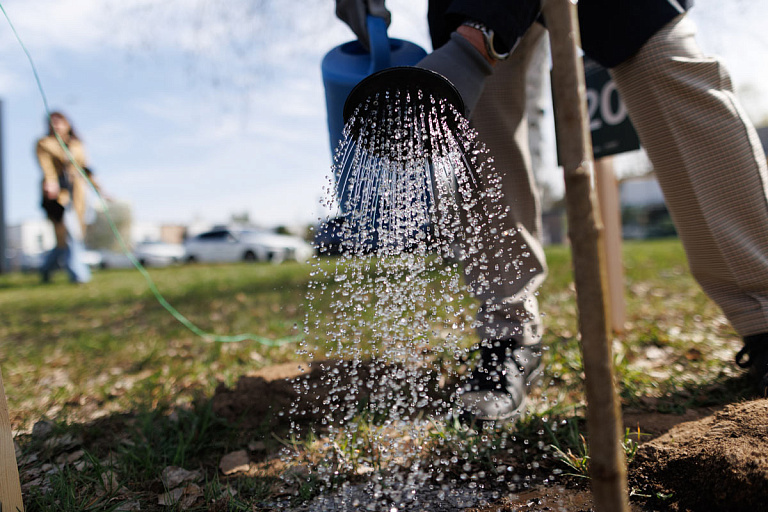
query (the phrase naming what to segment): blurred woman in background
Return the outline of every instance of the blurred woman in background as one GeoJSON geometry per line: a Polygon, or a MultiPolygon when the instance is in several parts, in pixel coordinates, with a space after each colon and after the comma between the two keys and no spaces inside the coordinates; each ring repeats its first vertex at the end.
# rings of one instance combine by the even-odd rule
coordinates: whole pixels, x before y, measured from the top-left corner
{"type": "Polygon", "coordinates": [[[88,266],[82,261],[83,243],[85,231],[86,196],[88,184],[78,169],[86,168],[86,157],[83,144],[75,133],[69,120],[61,112],[52,112],[48,119],[48,134],[37,141],[36,152],[39,164],[43,173],[42,192],[43,197],[42,206],[54,227],[56,238],[56,245],[47,255],[41,268],[42,282],[49,282],[53,270],[63,267],[67,271],[70,281],[74,283],[84,283],[90,281],[91,275],[88,266]]]}

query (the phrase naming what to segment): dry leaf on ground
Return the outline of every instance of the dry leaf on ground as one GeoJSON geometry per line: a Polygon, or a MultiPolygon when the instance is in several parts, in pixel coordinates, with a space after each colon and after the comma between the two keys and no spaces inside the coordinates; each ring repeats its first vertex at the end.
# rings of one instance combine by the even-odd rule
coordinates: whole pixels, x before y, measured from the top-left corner
{"type": "Polygon", "coordinates": [[[197,485],[192,483],[184,487],[179,487],[171,490],[158,496],[158,504],[165,506],[173,506],[178,504],[181,510],[185,510],[191,507],[197,500],[199,498],[203,496],[203,490],[197,485]]]}
{"type": "Polygon", "coordinates": [[[175,466],[168,466],[162,471],[161,479],[166,488],[173,489],[181,485],[182,483],[199,481],[202,478],[201,471],[191,471],[175,466]]]}
{"type": "Polygon", "coordinates": [[[250,466],[250,460],[246,451],[244,450],[240,450],[238,451],[229,453],[223,457],[220,462],[219,467],[223,473],[223,474],[228,475],[240,472],[245,472],[249,470],[250,466]]]}

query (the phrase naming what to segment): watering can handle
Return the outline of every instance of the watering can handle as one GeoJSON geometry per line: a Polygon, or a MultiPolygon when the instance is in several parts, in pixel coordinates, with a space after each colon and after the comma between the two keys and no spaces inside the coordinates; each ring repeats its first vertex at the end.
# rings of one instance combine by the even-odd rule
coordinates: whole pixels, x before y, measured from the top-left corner
{"type": "Polygon", "coordinates": [[[367,25],[369,36],[369,40],[371,51],[371,62],[369,72],[371,74],[391,66],[391,54],[386,21],[380,17],[369,15],[367,17],[367,25]]]}

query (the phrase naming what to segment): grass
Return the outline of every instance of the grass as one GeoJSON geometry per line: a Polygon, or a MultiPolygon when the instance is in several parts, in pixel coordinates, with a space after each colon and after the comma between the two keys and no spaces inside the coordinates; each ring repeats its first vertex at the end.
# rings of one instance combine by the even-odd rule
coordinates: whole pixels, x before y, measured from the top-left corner
{"type": "MultiPolygon", "coordinates": [[[[214,415],[210,404],[218,386],[233,387],[240,377],[261,368],[306,357],[305,351],[325,352],[328,347],[299,347],[295,342],[274,348],[254,342],[224,344],[208,342],[194,335],[160,307],[137,271],[97,271],[91,284],[73,288],[61,277],[51,285],[40,285],[35,275],[13,274],[0,276],[0,361],[13,427],[19,432],[20,466],[27,510],[132,510],[175,510],[158,504],[158,497],[169,491],[160,475],[170,466],[200,471],[198,499],[178,510],[267,510],[279,499],[300,501],[346,481],[360,481],[382,468],[386,454],[377,452],[376,441],[386,433],[387,417],[359,411],[355,438],[331,439],[322,430],[293,441],[266,424],[247,430],[214,415]],[[248,473],[224,477],[217,467],[224,454],[246,448],[257,463],[248,473]],[[286,446],[303,457],[305,470],[287,468],[274,454],[286,446]]],[[[624,407],[673,413],[692,407],[734,401],[745,395],[745,385],[729,361],[739,344],[737,335],[688,274],[684,254],[678,240],[625,242],[627,330],[615,337],[614,352],[621,399],[624,407]]],[[[547,248],[550,274],[539,295],[544,313],[547,372],[528,415],[514,426],[475,432],[452,422],[426,422],[407,440],[421,459],[408,462],[432,468],[437,483],[467,483],[516,489],[532,481],[549,482],[563,473],[563,456],[579,468],[585,468],[583,380],[569,250],[563,247],[547,248]]],[[[303,333],[306,309],[332,311],[323,294],[317,294],[306,304],[307,287],[334,288],[333,259],[326,259],[319,270],[302,264],[193,265],[149,270],[168,301],[205,332],[223,334],[250,333],[273,340],[286,340],[303,333]]]]}
{"type": "MultiPolygon", "coordinates": [[[[558,460],[570,471],[565,475],[580,478],[589,478],[589,463],[590,459],[588,443],[580,429],[577,421],[566,421],[567,426],[565,439],[556,435],[551,429],[547,429],[548,434],[552,437],[553,441],[552,447],[558,460]]],[[[639,441],[644,435],[639,428],[633,433],[626,427],[621,443],[625,458],[628,464],[632,463],[639,447],[639,441]]]]}
{"type": "MultiPolygon", "coordinates": [[[[93,282],[84,287],[72,287],[63,282],[41,287],[33,275],[3,275],[0,295],[3,375],[12,409],[26,416],[15,420],[28,421],[26,413],[38,418],[83,394],[122,411],[141,407],[152,409],[191,398],[200,393],[209,395],[218,380],[230,384],[248,370],[293,359],[293,347],[267,348],[252,342],[233,344],[210,343],[194,335],[161,308],[138,273],[123,271],[98,272],[93,282]],[[53,393],[48,401],[40,396],[41,382],[53,393]]],[[[152,275],[169,302],[205,331],[220,334],[247,332],[273,339],[295,336],[303,318],[303,296],[308,276],[308,267],[287,264],[278,266],[240,265],[213,267],[194,266],[152,270],[152,275]]]]}

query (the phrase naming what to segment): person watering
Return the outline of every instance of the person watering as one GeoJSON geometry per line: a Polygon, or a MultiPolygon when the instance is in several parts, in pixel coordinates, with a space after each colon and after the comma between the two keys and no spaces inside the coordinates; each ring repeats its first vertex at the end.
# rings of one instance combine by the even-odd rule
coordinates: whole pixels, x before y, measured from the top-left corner
{"type": "Polygon", "coordinates": [[[87,183],[70,159],[82,169],[86,168],[86,156],[84,147],[66,116],[59,112],[52,112],[48,119],[48,134],[36,142],[36,155],[43,174],[42,189],[42,206],[53,225],[56,239],[56,246],[47,254],[40,270],[43,282],[49,282],[53,271],[61,266],[65,268],[72,283],[86,283],[92,278],[88,267],[82,260],[83,244],[85,229],[87,183]],[[66,145],[67,151],[61,144],[66,145]]]}
{"type": "MultiPolygon", "coordinates": [[[[760,394],[768,395],[768,172],[765,155],[756,132],[734,94],[728,71],[720,60],[704,55],[696,41],[694,23],[685,15],[692,6],[692,0],[582,0],[577,4],[584,53],[609,70],[641,141],[653,165],[696,281],[722,310],[745,343],[735,362],[748,370],[760,394]]],[[[508,421],[519,417],[531,385],[541,371],[541,319],[535,294],[548,273],[541,238],[541,212],[528,151],[525,104],[525,75],[532,54],[546,31],[540,15],[540,0],[499,1],[429,0],[428,20],[434,51],[416,65],[443,74],[457,88],[465,103],[467,116],[492,155],[501,178],[507,215],[485,228],[484,252],[474,254],[489,260],[483,265],[468,265],[468,284],[481,302],[477,317],[481,349],[480,360],[460,392],[459,400],[469,421],[508,421]],[[496,272],[515,260],[522,261],[521,279],[496,272]],[[521,246],[526,246],[532,256],[518,260],[521,246]],[[494,232],[516,233],[501,240],[490,235],[494,232]]],[[[367,39],[365,24],[358,21],[367,14],[390,18],[382,0],[337,0],[337,16],[350,26],[362,43],[367,39]]]]}

